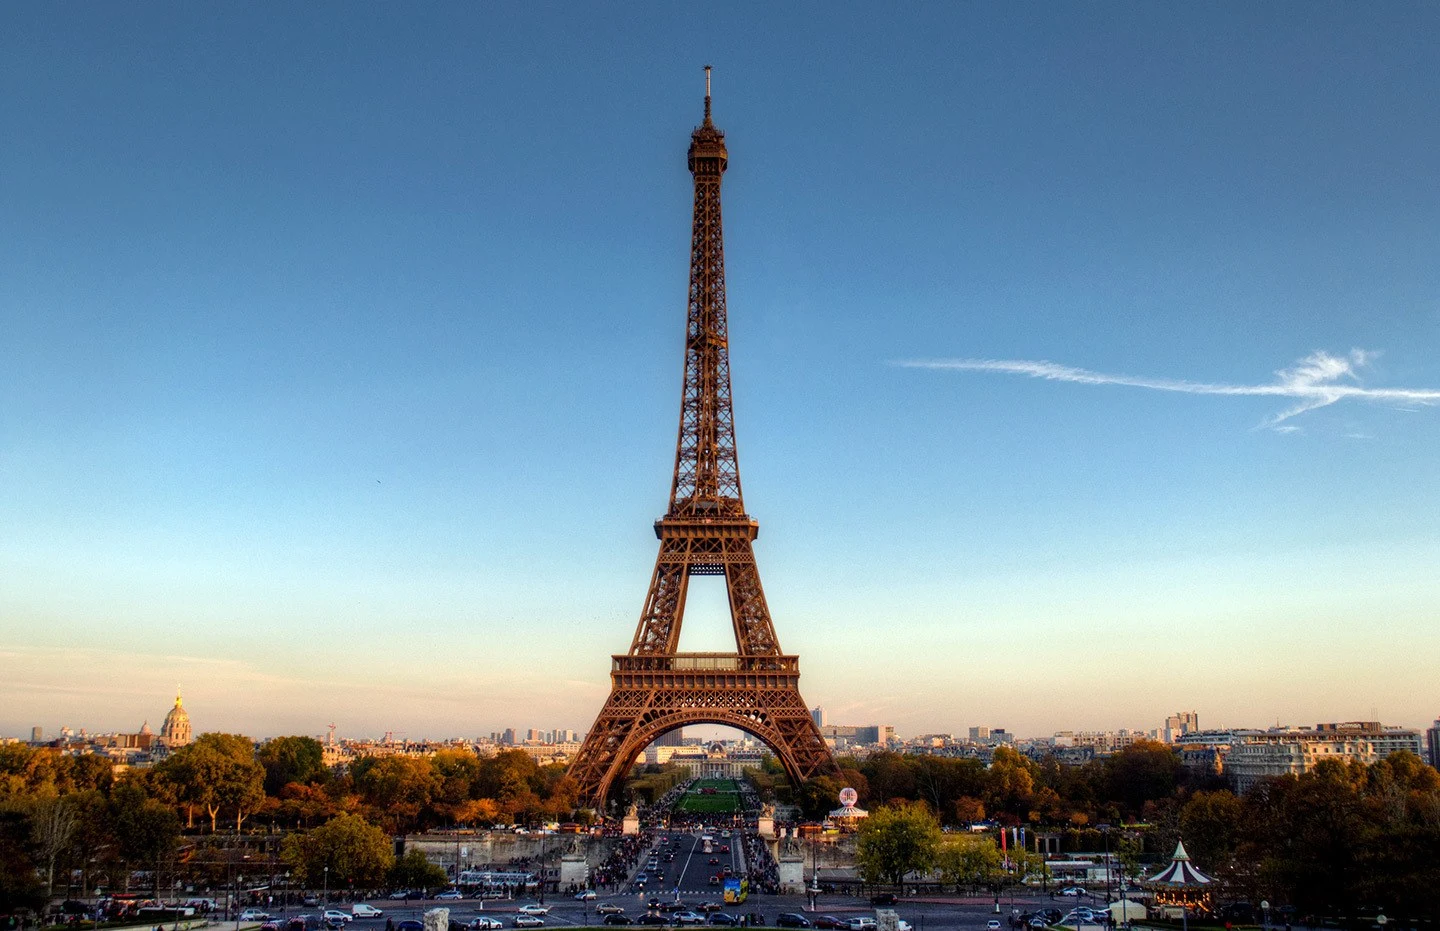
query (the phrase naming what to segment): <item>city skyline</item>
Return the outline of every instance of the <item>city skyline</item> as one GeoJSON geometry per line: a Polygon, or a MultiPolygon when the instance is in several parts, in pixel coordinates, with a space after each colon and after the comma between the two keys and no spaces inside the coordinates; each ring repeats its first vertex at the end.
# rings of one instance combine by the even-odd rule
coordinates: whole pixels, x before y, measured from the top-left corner
{"type": "MultiPolygon", "coordinates": [[[[1440,649],[1440,491],[1429,478],[1440,444],[1440,205],[1433,8],[1275,5],[1260,9],[924,10],[875,19],[860,7],[769,10],[763,20],[662,7],[623,18],[588,9],[561,16],[455,6],[359,12],[339,22],[320,10],[5,10],[0,116],[15,134],[0,151],[0,331],[0,734],[64,725],[131,730],[179,679],[201,730],[307,734],[339,721],[352,733],[479,734],[537,719],[583,732],[608,691],[608,656],[624,650],[641,605],[674,451],[689,205],[685,142],[700,117],[701,64],[715,65],[715,112],[731,147],[725,210],[736,428],[768,600],[786,651],[804,657],[803,694],[838,720],[941,733],[985,721],[1024,734],[1155,725],[1179,707],[1221,727],[1361,719],[1424,727],[1438,712],[1416,659],[1440,649]]],[[[693,587],[681,649],[723,648],[730,635],[722,586],[693,587]]]]}

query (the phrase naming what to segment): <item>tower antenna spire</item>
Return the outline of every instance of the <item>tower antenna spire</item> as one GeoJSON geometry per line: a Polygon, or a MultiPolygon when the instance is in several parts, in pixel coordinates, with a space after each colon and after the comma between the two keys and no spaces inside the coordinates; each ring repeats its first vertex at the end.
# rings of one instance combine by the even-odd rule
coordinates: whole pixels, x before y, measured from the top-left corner
{"type": "Polygon", "coordinates": [[[704,122],[708,125],[711,121],[711,65],[704,66],[705,78],[704,122]]]}

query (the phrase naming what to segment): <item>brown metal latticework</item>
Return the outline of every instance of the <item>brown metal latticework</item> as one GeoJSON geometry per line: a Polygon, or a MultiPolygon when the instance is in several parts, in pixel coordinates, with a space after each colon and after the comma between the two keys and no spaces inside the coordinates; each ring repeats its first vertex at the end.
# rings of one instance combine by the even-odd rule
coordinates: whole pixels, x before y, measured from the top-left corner
{"type": "Polygon", "coordinates": [[[601,806],[616,778],[624,774],[647,745],[664,733],[687,724],[710,723],[733,726],[760,738],[774,751],[790,777],[797,781],[834,768],[834,763],[798,689],[798,657],[781,654],[752,551],[759,524],[744,511],[731,400],[720,188],[728,160],[723,134],[712,122],[707,66],[704,121],[692,134],[687,160],[694,179],[694,203],[682,405],[669,510],[654,526],[661,547],[630,653],[612,657],[612,691],[569,770],[588,800],[601,806]],[[732,654],[677,653],[689,577],[695,575],[724,575],[738,652],[732,654]]]}

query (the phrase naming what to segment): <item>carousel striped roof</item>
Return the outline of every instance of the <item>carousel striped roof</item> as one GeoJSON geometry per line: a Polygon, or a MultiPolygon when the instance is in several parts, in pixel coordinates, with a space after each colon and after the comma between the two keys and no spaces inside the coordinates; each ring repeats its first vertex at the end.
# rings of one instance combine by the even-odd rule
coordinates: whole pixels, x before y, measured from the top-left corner
{"type": "Polygon", "coordinates": [[[1191,887],[1207,885],[1213,882],[1212,878],[1198,870],[1192,865],[1182,842],[1178,842],[1171,864],[1161,872],[1145,880],[1146,885],[1159,885],[1173,887],[1191,887]]]}

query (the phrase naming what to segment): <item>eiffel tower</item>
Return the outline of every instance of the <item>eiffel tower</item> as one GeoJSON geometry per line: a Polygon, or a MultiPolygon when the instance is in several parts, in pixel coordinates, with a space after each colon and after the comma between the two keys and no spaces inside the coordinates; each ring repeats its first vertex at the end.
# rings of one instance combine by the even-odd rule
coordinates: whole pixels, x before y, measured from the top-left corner
{"type": "Polygon", "coordinates": [[[707,65],[703,123],[693,131],[687,161],[695,182],[683,390],[678,438],[669,509],[653,526],[661,545],[645,603],[629,652],[611,657],[612,691],[569,769],[586,800],[601,808],[616,778],[622,778],[646,746],[662,734],[686,725],[705,723],[732,726],[759,738],[774,752],[791,779],[797,782],[834,769],[833,759],[799,691],[798,656],[782,654],[761,586],[752,546],[758,535],[758,522],[747,514],[743,503],[732,412],[720,191],[728,159],[724,136],[711,119],[710,69],[707,65]],[[735,653],[677,653],[689,578],[698,575],[725,576],[736,645],[735,653]]]}

